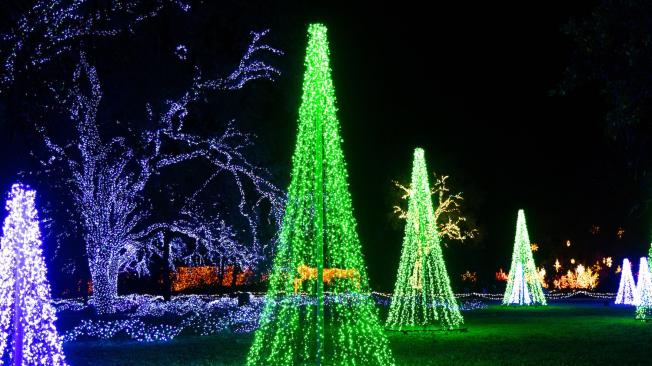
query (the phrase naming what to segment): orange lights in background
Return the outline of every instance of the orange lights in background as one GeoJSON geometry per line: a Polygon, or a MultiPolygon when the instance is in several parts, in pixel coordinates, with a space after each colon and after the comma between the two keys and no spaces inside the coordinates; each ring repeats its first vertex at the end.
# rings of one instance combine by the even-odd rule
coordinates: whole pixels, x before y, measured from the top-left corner
{"type": "MultiPolygon", "coordinates": [[[[359,271],[355,269],[323,268],[323,282],[328,285],[334,279],[349,279],[353,280],[358,288],[360,287],[360,281],[361,279],[359,271]]],[[[299,265],[297,269],[299,277],[294,279],[294,290],[295,294],[298,293],[299,287],[301,287],[304,281],[317,279],[317,268],[304,265],[299,265]]]]}
{"type": "Polygon", "coordinates": [[[539,280],[543,288],[548,288],[548,285],[546,281],[546,270],[542,267],[537,269],[539,280]]]}
{"type": "Polygon", "coordinates": [[[618,239],[622,239],[624,235],[625,231],[622,227],[619,227],[617,230],[616,235],[618,239]]]}
{"type": "Polygon", "coordinates": [[[534,252],[538,251],[539,247],[538,244],[535,243],[531,243],[531,251],[534,252]]]}
{"type": "Polygon", "coordinates": [[[594,289],[599,283],[599,276],[598,272],[600,268],[598,265],[586,268],[581,264],[579,264],[574,271],[569,270],[566,275],[561,276],[560,278],[553,281],[554,287],[558,289],[594,289]]]}
{"type": "Polygon", "coordinates": [[[461,275],[462,281],[464,282],[468,282],[472,284],[474,284],[476,283],[478,278],[476,272],[470,272],[468,269],[466,272],[461,275]]]}
{"type": "Polygon", "coordinates": [[[607,267],[611,268],[613,263],[613,261],[612,257],[606,257],[602,259],[602,263],[606,265],[607,267]]]}
{"type": "Polygon", "coordinates": [[[496,280],[501,281],[507,281],[508,279],[508,274],[504,272],[503,268],[500,268],[498,272],[496,272],[495,276],[496,280]]]}
{"type": "Polygon", "coordinates": [[[209,266],[199,266],[197,267],[178,267],[176,272],[173,276],[172,285],[172,290],[178,292],[198,287],[215,286],[219,283],[219,279],[217,267],[209,266]]]}
{"type": "MultiPolygon", "coordinates": [[[[178,267],[172,278],[172,291],[178,292],[201,288],[222,286],[227,287],[234,285],[234,278],[235,266],[225,266],[221,277],[218,267],[212,266],[178,267]]],[[[246,284],[247,280],[253,275],[252,269],[246,268],[235,275],[235,286],[240,286],[246,284]]]]}

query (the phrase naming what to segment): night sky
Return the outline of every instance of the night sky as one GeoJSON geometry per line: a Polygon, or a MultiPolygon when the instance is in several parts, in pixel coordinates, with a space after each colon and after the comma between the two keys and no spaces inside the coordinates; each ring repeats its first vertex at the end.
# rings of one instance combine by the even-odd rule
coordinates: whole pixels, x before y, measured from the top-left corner
{"type": "MultiPolygon", "coordinates": [[[[106,79],[108,107],[103,112],[107,120],[126,118],[153,95],[172,93],[192,72],[172,57],[151,55],[168,54],[177,44],[186,43],[199,62],[210,67],[236,57],[246,42],[248,30],[271,29],[269,42],[286,53],[272,62],[283,72],[276,83],[258,82],[241,95],[220,100],[211,106],[224,121],[235,117],[242,128],[258,134],[256,153],[261,164],[268,167],[281,187],[289,184],[290,160],[294,147],[307,26],[310,22],[321,21],[329,27],[332,66],[354,206],[373,289],[391,291],[400,254],[402,229],[390,216],[397,195],[391,180],[409,181],[414,147],[424,147],[430,170],[450,175],[453,189],[464,192],[467,213],[477,222],[481,235],[478,240],[449,244],[444,253],[454,282],[466,270],[477,271],[481,280],[490,281],[498,267],[509,268],[517,210],[525,208],[531,240],[539,244],[541,263],[550,266],[549,258],[563,254],[563,243],[570,238],[589,262],[599,253],[620,258],[625,254],[635,258],[648,252],[650,213],[635,208],[646,197],[630,176],[620,147],[605,134],[605,104],[600,94],[589,86],[563,97],[551,95],[562,80],[573,43],[560,30],[569,19],[587,14],[595,3],[557,2],[533,5],[528,2],[483,3],[427,7],[409,6],[397,7],[374,5],[362,9],[305,2],[269,5],[233,1],[216,4],[208,1],[190,20],[172,12],[144,25],[140,32],[93,47],[101,77],[106,79]],[[600,225],[601,233],[597,238],[590,235],[592,225],[600,225]],[[622,240],[616,240],[616,229],[622,226],[626,232],[622,240]]],[[[5,119],[3,123],[3,151],[36,142],[26,127],[5,119]]],[[[11,175],[30,159],[21,150],[3,161],[3,187],[12,181],[11,175]]],[[[13,113],[4,100],[5,116],[13,113]]]]}
{"type": "MultiPolygon", "coordinates": [[[[594,4],[568,6],[567,2],[539,6],[510,2],[503,4],[400,9],[391,7],[360,10],[324,8],[287,11],[294,16],[282,20],[297,24],[298,33],[307,21],[319,20],[329,25],[334,81],[339,104],[345,153],[349,166],[351,189],[373,288],[391,291],[400,252],[402,228],[393,224],[390,213],[397,196],[391,180],[409,181],[414,146],[424,147],[429,169],[451,176],[452,188],[465,193],[468,214],[476,220],[482,237],[463,244],[451,243],[444,253],[454,282],[464,270],[477,271],[481,280],[490,280],[499,266],[509,268],[517,209],[525,208],[531,240],[540,245],[539,262],[551,268],[553,255],[569,258],[563,247],[567,238],[573,242],[574,254],[589,261],[600,253],[620,258],[624,255],[639,256],[648,250],[648,214],[633,209],[642,199],[640,190],[629,175],[619,146],[605,134],[604,101],[598,92],[588,87],[564,97],[553,96],[568,65],[572,44],[560,28],[573,17],[585,15],[594,4]],[[593,224],[600,226],[601,234],[595,239],[589,232],[593,224]],[[615,232],[620,225],[627,231],[622,240],[616,240],[615,232]]],[[[299,38],[298,46],[286,45],[288,70],[298,70],[279,85],[297,93],[289,95],[290,114],[295,111],[291,98],[298,98],[303,45],[299,38]],[[284,86],[290,78],[295,86],[284,86]]],[[[286,155],[291,155],[291,144],[287,144],[286,155]]]]}

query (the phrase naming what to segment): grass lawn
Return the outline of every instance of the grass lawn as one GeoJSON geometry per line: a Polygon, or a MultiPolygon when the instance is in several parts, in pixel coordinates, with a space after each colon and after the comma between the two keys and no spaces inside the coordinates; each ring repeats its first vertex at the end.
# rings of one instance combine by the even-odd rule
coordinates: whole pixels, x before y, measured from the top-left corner
{"type": "MultiPolygon", "coordinates": [[[[398,365],[614,365],[652,365],[652,323],[634,321],[634,308],[604,307],[601,302],[575,300],[553,303],[547,307],[531,308],[506,308],[495,304],[488,308],[464,313],[468,332],[416,332],[405,334],[398,332],[387,332],[398,365]]],[[[202,337],[183,337],[167,343],[139,343],[131,341],[82,341],[67,343],[64,347],[70,366],[93,365],[101,366],[110,365],[243,365],[253,335],[249,334],[202,337]]]]}

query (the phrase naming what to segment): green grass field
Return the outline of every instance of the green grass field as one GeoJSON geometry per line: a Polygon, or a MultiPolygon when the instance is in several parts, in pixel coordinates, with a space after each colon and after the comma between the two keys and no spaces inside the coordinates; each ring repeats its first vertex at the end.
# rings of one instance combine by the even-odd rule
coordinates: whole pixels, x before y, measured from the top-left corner
{"type": "MultiPolygon", "coordinates": [[[[652,324],[633,320],[634,308],[606,307],[597,301],[576,301],[552,304],[548,307],[530,308],[506,308],[493,304],[488,309],[465,312],[467,332],[416,332],[405,334],[398,332],[387,332],[398,365],[434,365],[652,365],[652,324]]],[[[64,348],[71,366],[92,365],[102,366],[109,365],[242,365],[252,339],[251,334],[202,337],[183,337],[170,342],[145,344],[128,341],[88,341],[67,343],[64,348]]]]}

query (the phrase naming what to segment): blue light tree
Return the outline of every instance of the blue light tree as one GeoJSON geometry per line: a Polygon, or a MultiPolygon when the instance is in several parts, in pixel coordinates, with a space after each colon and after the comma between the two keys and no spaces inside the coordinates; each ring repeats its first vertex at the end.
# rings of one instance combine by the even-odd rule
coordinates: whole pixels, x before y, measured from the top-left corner
{"type": "Polygon", "coordinates": [[[66,365],[61,340],[54,324],[56,320],[55,310],[51,303],[50,287],[46,275],[46,268],[41,249],[41,236],[35,203],[35,191],[20,184],[13,184],[6,205],[8,215],[4,222],[3,233],[0,245],[0,361],[7,358],[11,360],[10,364],[15,366],[28,365],[42,365],[55,366],[66,365]]]}

